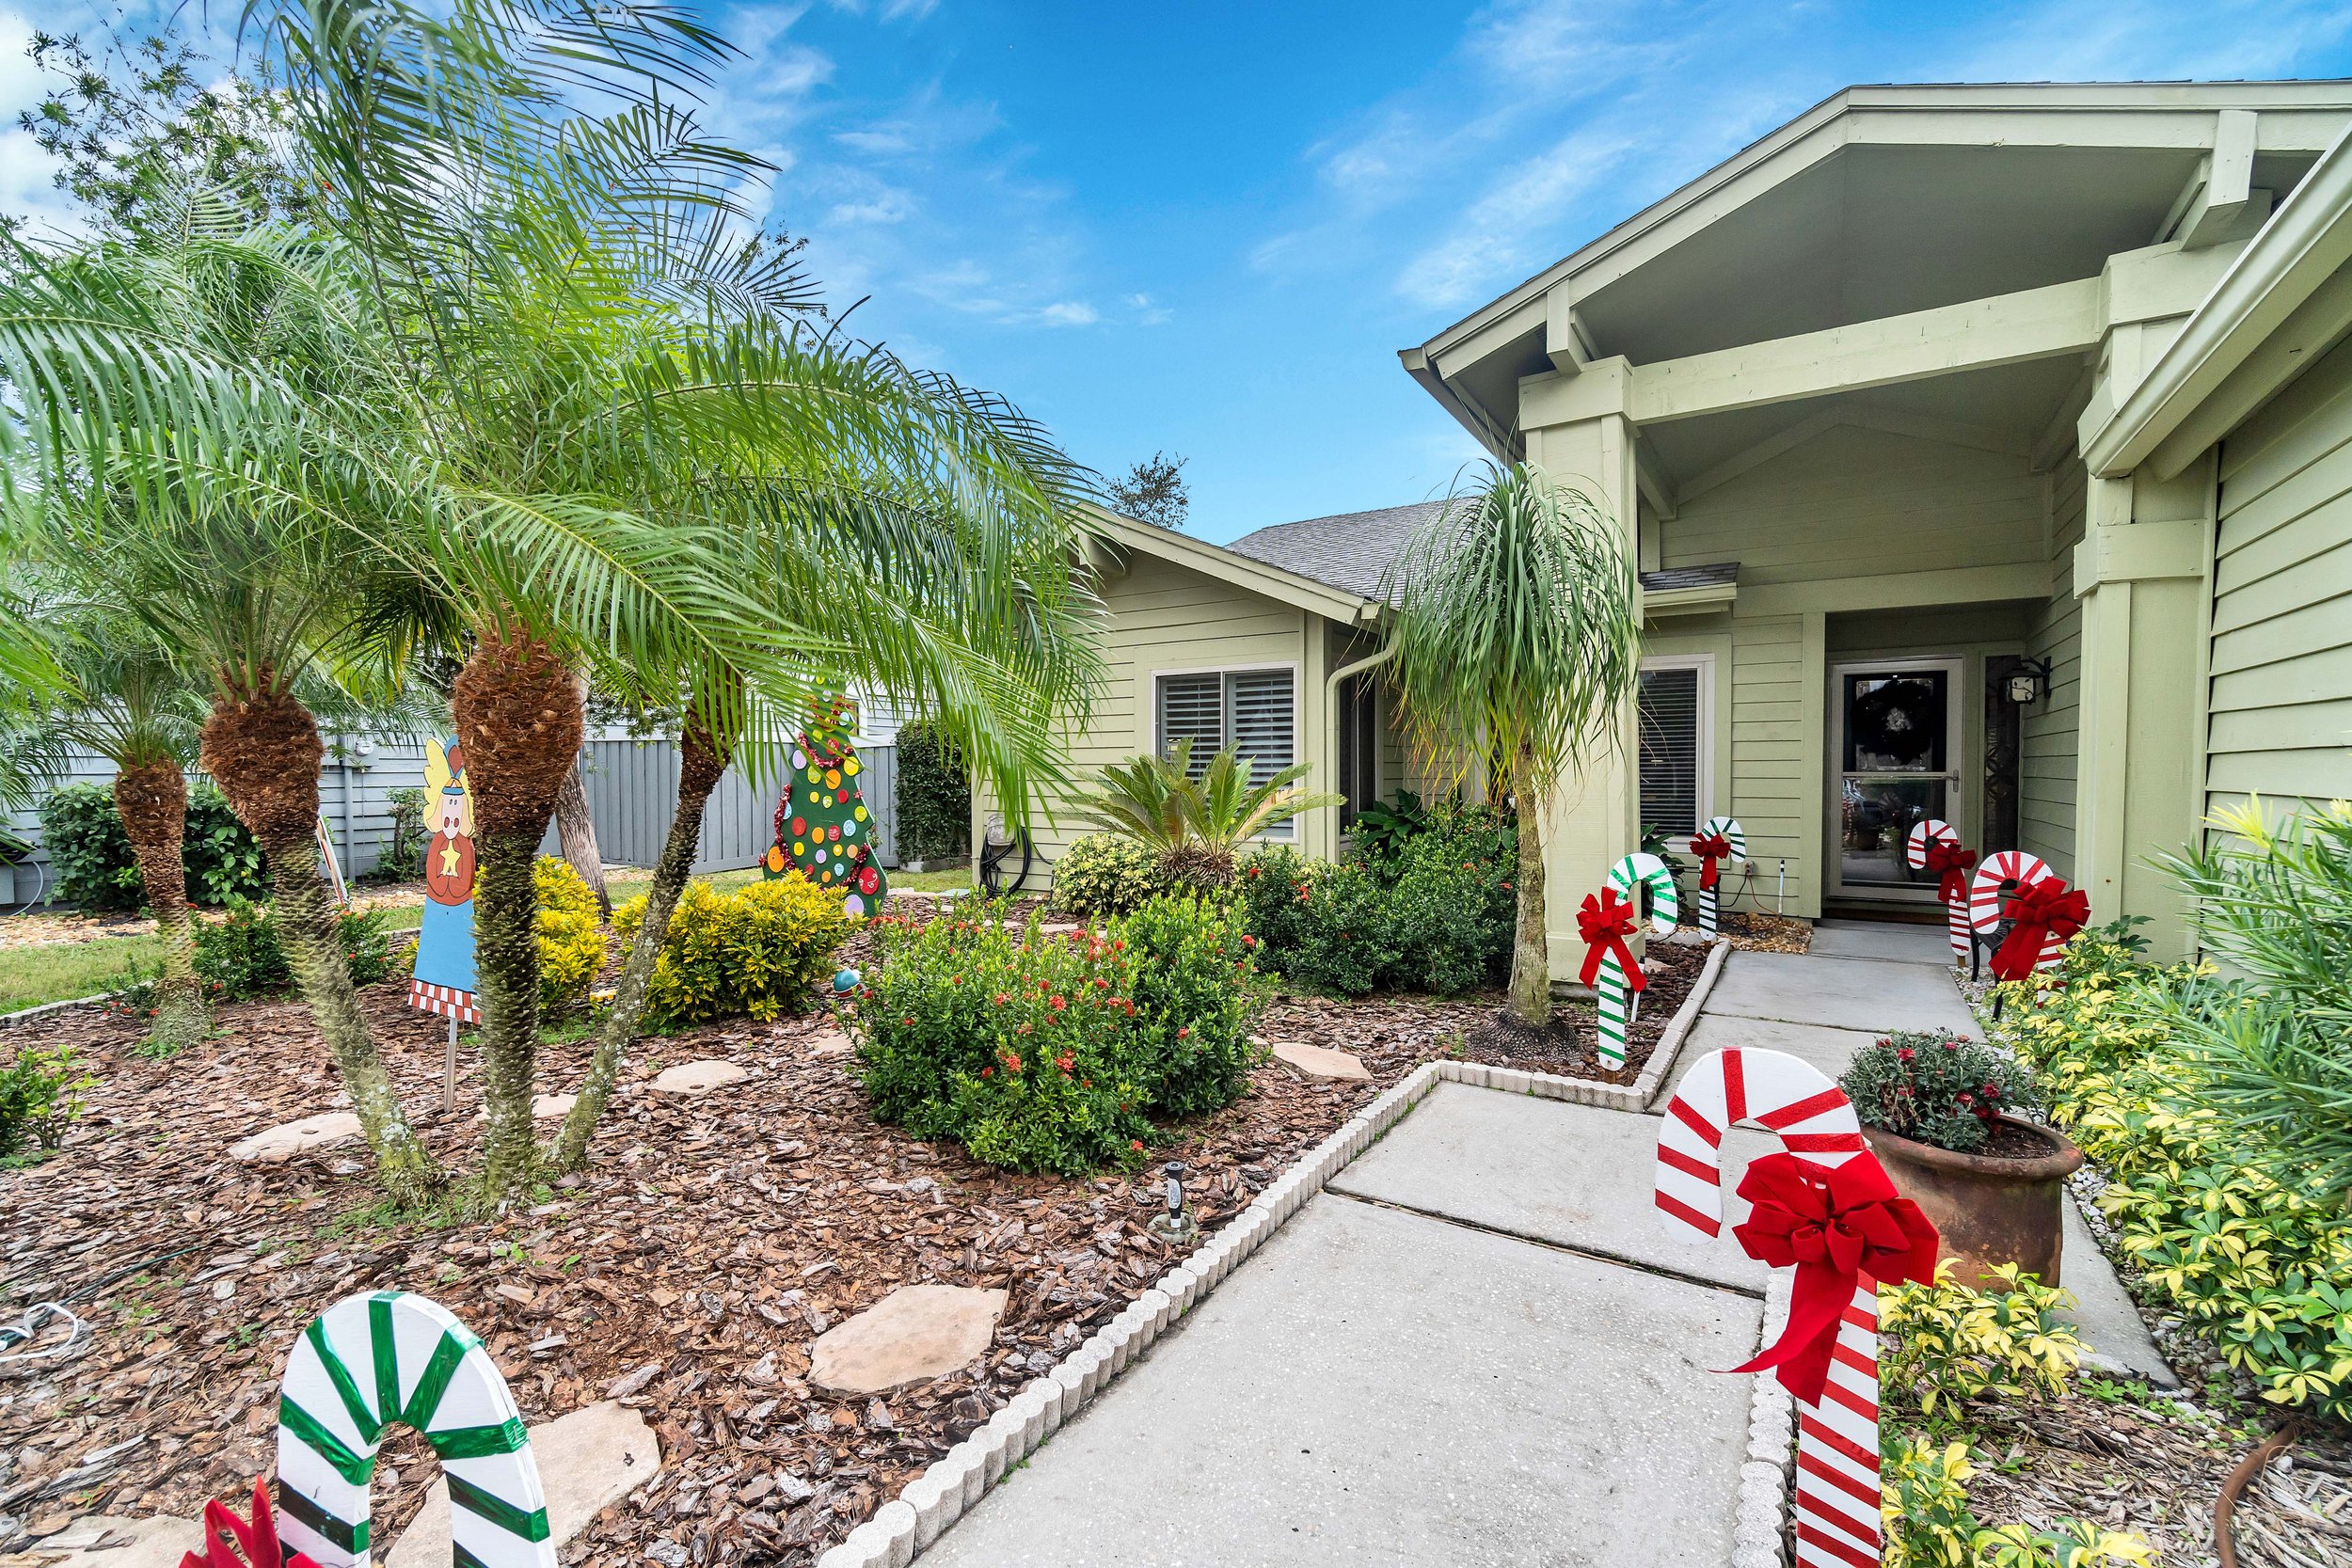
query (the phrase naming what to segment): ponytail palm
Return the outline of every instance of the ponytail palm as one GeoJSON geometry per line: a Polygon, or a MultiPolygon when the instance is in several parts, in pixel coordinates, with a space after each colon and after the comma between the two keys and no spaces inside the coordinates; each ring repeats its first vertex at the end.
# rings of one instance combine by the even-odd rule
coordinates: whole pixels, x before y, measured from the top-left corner
{"type": "Polygon", "coordinates": [[[1411,542],[1391,568],[1383,591],[1396,610],[1387,631],[1391,673],[1412,744],[1432,764],[1459,768],[1479,752],[1502,759],[1518,809],[1517,928],[1510,985],[1510,1010],[1522,1023],[1542,1028],[1551,1018],[1542,827],[1563,777],[1597,751],[1615,744],[1613,721],[1638,682],[1640,627],[1636,579],[1618,522],[1532,464],[1487,469],[1474,486],[1456,490],[1440,515],[1411,542]]]}

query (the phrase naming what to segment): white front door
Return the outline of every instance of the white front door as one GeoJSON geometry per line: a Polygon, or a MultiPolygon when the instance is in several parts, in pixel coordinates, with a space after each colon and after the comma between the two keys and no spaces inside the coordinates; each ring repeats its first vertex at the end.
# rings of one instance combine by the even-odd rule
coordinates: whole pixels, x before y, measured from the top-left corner
{"type": "Polygon", "coordinates": [[[1968,825],[1960,820],[1966,796],[1961,786],[1963,664],[1960,659],[1904,658],[1832,666],[1829,696],[1831,761],[1828,886],[1832,896],[1933,901],[1936,880],[1910,871],[1904,853],[1905,838],[1912,824],[1929,816],[1945,820],[1967,842],[1968,825]]]}

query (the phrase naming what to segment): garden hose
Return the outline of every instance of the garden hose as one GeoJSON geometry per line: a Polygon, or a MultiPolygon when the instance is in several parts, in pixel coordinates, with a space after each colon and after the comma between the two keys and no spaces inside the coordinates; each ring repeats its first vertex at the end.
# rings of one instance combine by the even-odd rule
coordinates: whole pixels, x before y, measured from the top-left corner
{"type": "Polygon", "coordinates": [[[2241,1568],[2233,1538],[2232,1522],[2238,1498],[2271,1459],[2302,1433],[2302,1420],[2298,1418],[2289,1418],[2285,1423],[2240,1461],[2227,1476],[2217,1496],[2214,1510],[2216,1551],[2222,1568],[2241,1568]]]}

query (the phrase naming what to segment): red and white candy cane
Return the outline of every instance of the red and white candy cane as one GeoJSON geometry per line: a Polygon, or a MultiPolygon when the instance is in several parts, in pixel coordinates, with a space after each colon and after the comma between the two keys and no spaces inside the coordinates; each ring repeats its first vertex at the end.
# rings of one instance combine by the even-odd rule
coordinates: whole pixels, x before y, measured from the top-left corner
{"type": "MultiPolygon", "coordinates": [[[[1978,868],[1970,888],[1969,919],[1974,931],[1988,935],[2000,924],[2006,900],[2024,888],[2051,879],[2055,874],[2042,860],[2020,849],[1991,854],[1978,868]]],[[[2046,934],[2035,968],[2054,967],[2066,938],[2053,931],[2046,934]]]]}
{"type": "Polygon", "coordinates": [[[1668,1104],[1658,1140],[1654,1201],[1687,1241],[1715,1238],[1723,1223],[1721,1145],[1727,1129],[1745,1123],[1778,1133],[1785,1150],[1753,1160],[1738,1194],[1751,1202],[1750,1215],[1735,1231],[1750,1257],[1797,1270],[1788,1326],[1779,1341],[1736,1371],[1772,1369],[1799,1402],[1796,1568],[1867,1568],[1879,1562],[1882,1551],[1876,1282],[1932,1277],[1937,1237],[1915,1205],[1899,1197],[1866,1143],[1847,1096],[1816,1068],[1784,1053],[1734,1048],[1714,1052],[1692,1067],[1668,1104]],[[1858,1260],[1840,1268],[1826,1240],[1832,1233],[1864,1240],[1858,1260]]]}
{"type": "Polygon", "coordinates": [[[1972,949],[1964,872],[1974,857],[1968,856],[1955,829],[1948,823],[1930,816],[1913,825],[1905,839],[1906,863],[1915,873],[1933,872],[1939,879],[1939,900],[1947,910],[1948,942],[1956,963],[1967,961],[1972,949]],[[1956,888],[1950,886],[1950,870],[1958,870],[1963,876],[1956,888]]]}
{"type": "Polygon", "coordinates": [[[1690,852],[1700,861],[1701,872],[1696,899],[1699,933],[1710,939],[1718,935],[1720,881],[1723,861],[1744,861],[1747,852],[1743,828],[1735,817],[1718,816],[1708,818],[1690,842],[1690,852]]]}

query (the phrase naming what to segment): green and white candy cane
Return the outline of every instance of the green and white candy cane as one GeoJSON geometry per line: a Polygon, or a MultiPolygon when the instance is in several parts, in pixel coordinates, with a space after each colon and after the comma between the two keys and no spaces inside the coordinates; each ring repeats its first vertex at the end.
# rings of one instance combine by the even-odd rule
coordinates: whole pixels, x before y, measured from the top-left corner
{"type": "Polygon", "coordinates": [[[1690,843],[1691,853],[1701,861],[1701,875],[1696,895],[1697,920],[1699,933],[1710,939],[1718,934],[1721,871],[1724,861],[1744,862],[1747,851],[1742,826],[1734,818],[1724,815],[1708,817],[1690,843]]]}
{"type": "Polygon", "coordinates": [[[278,1522],[284,1540],[326,1568],[361,1568],[370,1561],[369,1487],[383,1433],[395,1422],[421,1432],[439,1458],[451,1489],[453,1568],[556,1568],[542,1487],[519,1413],[503,1377],[480,1341],[445,1308],[417,1294],[389,1291],[350,1296],[329,1307],[297,1338],[281,1385],[278,1438],[278,1522]]]}
{"type": "MultiPolygon", "coordinates": [[[[1640,889],[1647,888],[1651,895],[1649,925],[1655,935],[1671,935],[1679,922],[1679,895],[1672,872],[1657,855],[1637,851],[1622,857],[1607,873],[1606,882],[1637,910],[1641,907],[1640,889]]],[[[1625,1066],[1627,1035],[1638,1012],[1640,993],[1632,990],[1613,953],[1603,957],[1596,988],[1598,1053],[1603,1064],[1613,1070],[1625,1066]]]]}

